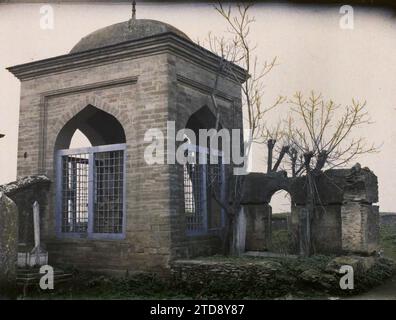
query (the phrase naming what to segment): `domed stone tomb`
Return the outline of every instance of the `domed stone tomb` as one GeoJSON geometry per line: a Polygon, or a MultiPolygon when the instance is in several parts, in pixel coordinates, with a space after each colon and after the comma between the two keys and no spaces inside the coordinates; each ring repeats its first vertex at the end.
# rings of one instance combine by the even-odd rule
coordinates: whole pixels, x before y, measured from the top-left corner
{"type": "MultiPolygon", "coordinates": [[[[162,130],[165,136],[170,120],[177,130],[198,124],[210,129],[215,113],[210,97],[219,69],[221,58],[192,42],[182,31],[166,23],[144,19],[133,19],[100,29],[82,38],[67,54],[7,68],[21,81],[20,115],[17,174],[19,178],[44,173],[51,181],[50,190],[46,194],[47,198],[40,207],[42,243],[46,246],[51,265],[72,265],[80,268],[121,272],[159,270],[167,269],[171,261],[177,258],[216,253],[220,250],[220,234],[224,227],[221,210],[212,199],[210,191],[200,193],[209,173],[223,171],[188,167],[182,164],[164,163],[148,164],[143,156],[149,143],[144,139],[147,130],[154,128],[162,130]],[[76,130],[85,135],[91,146],[76,149],[69,146],[76,130]]],[[[221,116],[221,128],[242,128],[241,85],[246,79],[246,71],[230,62],[231,72],[220,74],[216,93],[221,116]]]]}
{"type": "Polygon", "coordinates": [[[114,24],[100,29],[99,29],[84,37],[73,47],[70,53],[75,53],[108,46],[128,41],[132,41],[161,34],[172,33],[188,40],[190,40],[188,36],[176,28],[166,23],[154,20],[144,19],[137,19],[114,24]]]}

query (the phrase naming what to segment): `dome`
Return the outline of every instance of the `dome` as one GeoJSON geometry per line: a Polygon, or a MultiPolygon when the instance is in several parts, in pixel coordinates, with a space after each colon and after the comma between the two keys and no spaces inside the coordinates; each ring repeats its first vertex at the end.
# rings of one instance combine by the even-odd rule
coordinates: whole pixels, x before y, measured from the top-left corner
{"type": "Polygon", "coordinates": [[[144,38],[164,33],[172,32],[186,39],[190,40],[188,36],[176,28],[166,23],[154,20],[142,19],[136,19],[133,23],[132,30],[129,29],[129,21],[114,24],[97,30],[82,38],[72,49],[69,53],[75,53],[117,44],[122,42],[135,40],[144,38]]]}

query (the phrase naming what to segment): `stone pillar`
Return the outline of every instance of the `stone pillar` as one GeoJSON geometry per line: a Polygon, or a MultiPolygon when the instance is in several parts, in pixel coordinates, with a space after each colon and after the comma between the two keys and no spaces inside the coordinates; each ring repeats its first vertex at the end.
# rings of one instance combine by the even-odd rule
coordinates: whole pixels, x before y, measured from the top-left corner
{"type": "Polygon", "coordinates": [[[270,246],[271,232],[271,214],[272,208],[267,204],[250,204],[244,206],[245,210],[246,218],[246,251],[264,251],[268,250],[270,246]]]}
{"type": "Polygon", "coordinates": [[[246,217],[244,207],[242,207],[236,218],[235,224],[234,239],[234,252],[236,255],[240,255],[244,253],[246,248],[246,217]]]}
{"type": "Polygon", "coordinates": [[[378,179],[369,169],[365,168],[361,169],[357,163],[350,171],[352,171],[345,177],[346,185],[344,191],[343,204],[341,208],[342,236],[342,247],[343,251],[356,252],[356,253],[371,254],[378,250],[379,230],[379,208],[373,204],[378,202],[378,179]]]}
{"type": "Polygon", "coordinates": [[[14,202],[5,195],[4,193],[0,192],[0,299],[9,298],[16,298],[16,268],[17,258],[18,236],[18,210],[14,202]]]}
{"type": "Polygon", "coordinates": [[[378,206],[371,206],[373,205],[359,202],[346,202],[341,209],[342,231],[342,247],[343,251],[348,251],[352,252],[370,254],[378,250],[378,237],[379,231],[378,227],[379,223],[379,214],[378,206]]]}
{"type": "Polygon", "coordinates": [[[289,240],[291,245],[290,249],[291,253],[298,254],[299,254],[300,250],[300,237],[299,233],[300,227],[299,229],[300,219],[300,211],[303,207],[296,205],[295,205],[291,207],[291,212],[289,217],[288,224],[289,240]]]}
{"type": "Polygon", "coordinates": [[[298,217],[299,221],[298,235],[299,241],[299,254],[303,256],[309,255],[311,251],[311,229],[309,212],[305,207],[301,207],[303,208],[300,208],[298,217]]]}

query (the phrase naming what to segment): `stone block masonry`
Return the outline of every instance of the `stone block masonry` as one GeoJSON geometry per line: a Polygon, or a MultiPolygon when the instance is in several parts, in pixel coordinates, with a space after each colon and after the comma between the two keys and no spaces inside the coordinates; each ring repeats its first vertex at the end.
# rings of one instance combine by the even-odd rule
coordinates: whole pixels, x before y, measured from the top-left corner
{"type": "Polygon", "coordinates": [[[315,209],[310,226],[311,230],[307,231],[306,210],[306,177],[288,178],[284,173],[268,174],[252,173],[247,176],[246,187],[243,201],[247,214],[247,237],[246,242],[248,250],[270,250],[271,228],[265,228],[265,222],[271,219],[270,212],[267,208],[273,194],[279,190],[286,190],[291,195],[291,204],[288,229],[291,242],[291,252],[298,253],[307,241],[306,237],[311,237],[312,252],[318,254],[358,253],[368,255],[373,254],[379,250],[379,208],[375,204],[378,200],[378,180],[374,173],[367,168],[361,168],[359,164],[349,169],[335,169],[329,170],[316,177],[315,209]]]}
{"type": "MultiPolygon", "coordinates": [[[[208,108],[214,114],[209,97],[219,68],[220,58],[198,46],[172,29],[169,33],[152,34],[146,39],[143,34],[151,28],[144,28],[129,42],[116,43],[116,34],[125,40],[118,24],[95,33],[91,38],[104,40],[109,45],[102,47],[95,46],[90,51],[78,52],[9,68],[21,81],[21,91],[17,173],[19,178],[32,175],[45,174],[51,181],[43,201],[42,237],[49,253],[49,263],[63,266],[68,265],[83,269],[125,273],[127,271],[169,271],[169,262],[176,258],[210,254],[219,252],[220,233],[212,233],[202,236],[187,236],[186,231],[186,219],[184,203],[183,169],[181,165],[162,164],[148,165],[144,158],[145,143],[144,138],[147,129],[157,128],[166,134],[167,121],[175,121],[177,130],[185,128],[191,116],[202,108],[208,108]],[[77,234],[73,237],[59,236],[57,221],[57,151],[68,149],[72,134],[68,128],[73,127],[76,123],[87,132],[98,131],[98,136],[105,137],[100,127],[106,128],[106,123],[93,125],[95,117],[88,118],[94,113],[104,113],[118,123],[126,135],[123,141],[126,156],[124,177],[126,182],[125,207],[125,221],[122,238],[116,240],[108,238],[88,239],[85,234],[77,234]]],[[[238,80],[224,73],[220,77],[217,93],[219,97],[223,128],[242,128],[241,88],[239,84],[247,78],[243,69],[233,65],[238,80]]],[[[142,25],[152,22],[141,20],[142,25]]],[[[110,143],[97,143],[96,146],[110,143]]]]}

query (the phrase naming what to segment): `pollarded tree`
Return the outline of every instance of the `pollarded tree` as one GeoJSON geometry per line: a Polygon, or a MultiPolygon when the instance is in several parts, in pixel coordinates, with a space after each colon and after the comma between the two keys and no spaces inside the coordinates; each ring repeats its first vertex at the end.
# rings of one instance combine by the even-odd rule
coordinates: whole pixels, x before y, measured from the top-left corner
{"type": "MultiPolygon", "coordinates": [[[[312,92],[307,98],[298,91],[289,102],[291,111],[283,137],[291,159],[291,168],[292,176],[306,176],[306,206],[308,230],[313,219],[316,205],[321,203],[317,193],[316,176],[322,174],[324,170],[344,166],[356,160],[361,155],[375,152],[379,149],[373,144],[368,143],[367,139],[358,134],[359,128],[365,127],[371,123],[365,102],[359,102],[353,98],[350,105],[337,104],[332,100],[325,100],[322,95],[312,92]]],[[[307,233],[306,246],[303,253],[307,255],[311,254],[311,235],[307,233]]]]}
{"type": "Polygon", "coordinates": [[[287,126],[287,138],[290,144],[304,157],[299,160],[304,159],[296,173],[306,173],[310,172],[317,173],[324,169],[339,167],[347,164],[354,160],[360,155],[375,152],[378,148],[373,144],[369,144],[365,137],[358,136],[356,130],[371,123],[369,115],[366,109],[366,102],[363,103],[353,99],[350,105],[345,105],[338,104],[331,100],[325,101],[321,95],[311,91],[310,97],[306,98],[298,91],[290,101],[292,114],[290,115],[287,126]]]}
{"type": "MultiPolygon", "coordinates": [[[[216,130],[222,118],[217,105],[216,91],[219,78],[223,72],[233,73],[230,62],[235,63],[246,69],[250,77],[242,86],[242,103],[247,113],[246,122],[252,134],[245,154],[249,154],[251,142],[260,143],[266,142],[268,147],[267,168],[267,174],[284,169],[283,163],[288,159],[291,165],[291,177],[306,175],[308,184],[307,193],[307,214],[312,218],[314,213],[315,177],[326,169],[346,165],[362,154],[375,152],[377,148],[373,145],[369,145],[364,137],[356,137],[357,129],[371,123],[364,103],[352,99],[351,105],[342,106],[331,100],[325,101],[321,94],[312,93],[307,99],[299,91],[289,102],[291,109],[291,115],[285,124],[279,123],[273,128],[269,128],[264,121],[269,112],[282,104],[286,99],[281,96],[271,105],[267,106],[262,103],[264,92],[264,78],[276,66],[276,57],[269,62],[259,63],[259,58],[254,54],[255,46],[251,43],[249,38],[251,27],[255,20],[248,14],[252,4],[238,4],[226,7],[219,3],[214,7],[227,22],[229,38],[209,35],[208,47],[222,58],[213,88],[211,98],[216,114],[216,130]],[[278,159],[273,162],[274,154],[278,159]]],[[[214,197],[227,214],[226,234],[224,238],[226,252],[233,252],[233,243],[235,228],[235,218],[240,210],[245,177],[232,175],[233,170],[230,170],[229,182],[226,199],[232,199],[231,203],[222,201],[215,192],[214,197]]],[[[310,243],[306,249],[304,254],[310,254],[310,243]]]]}

